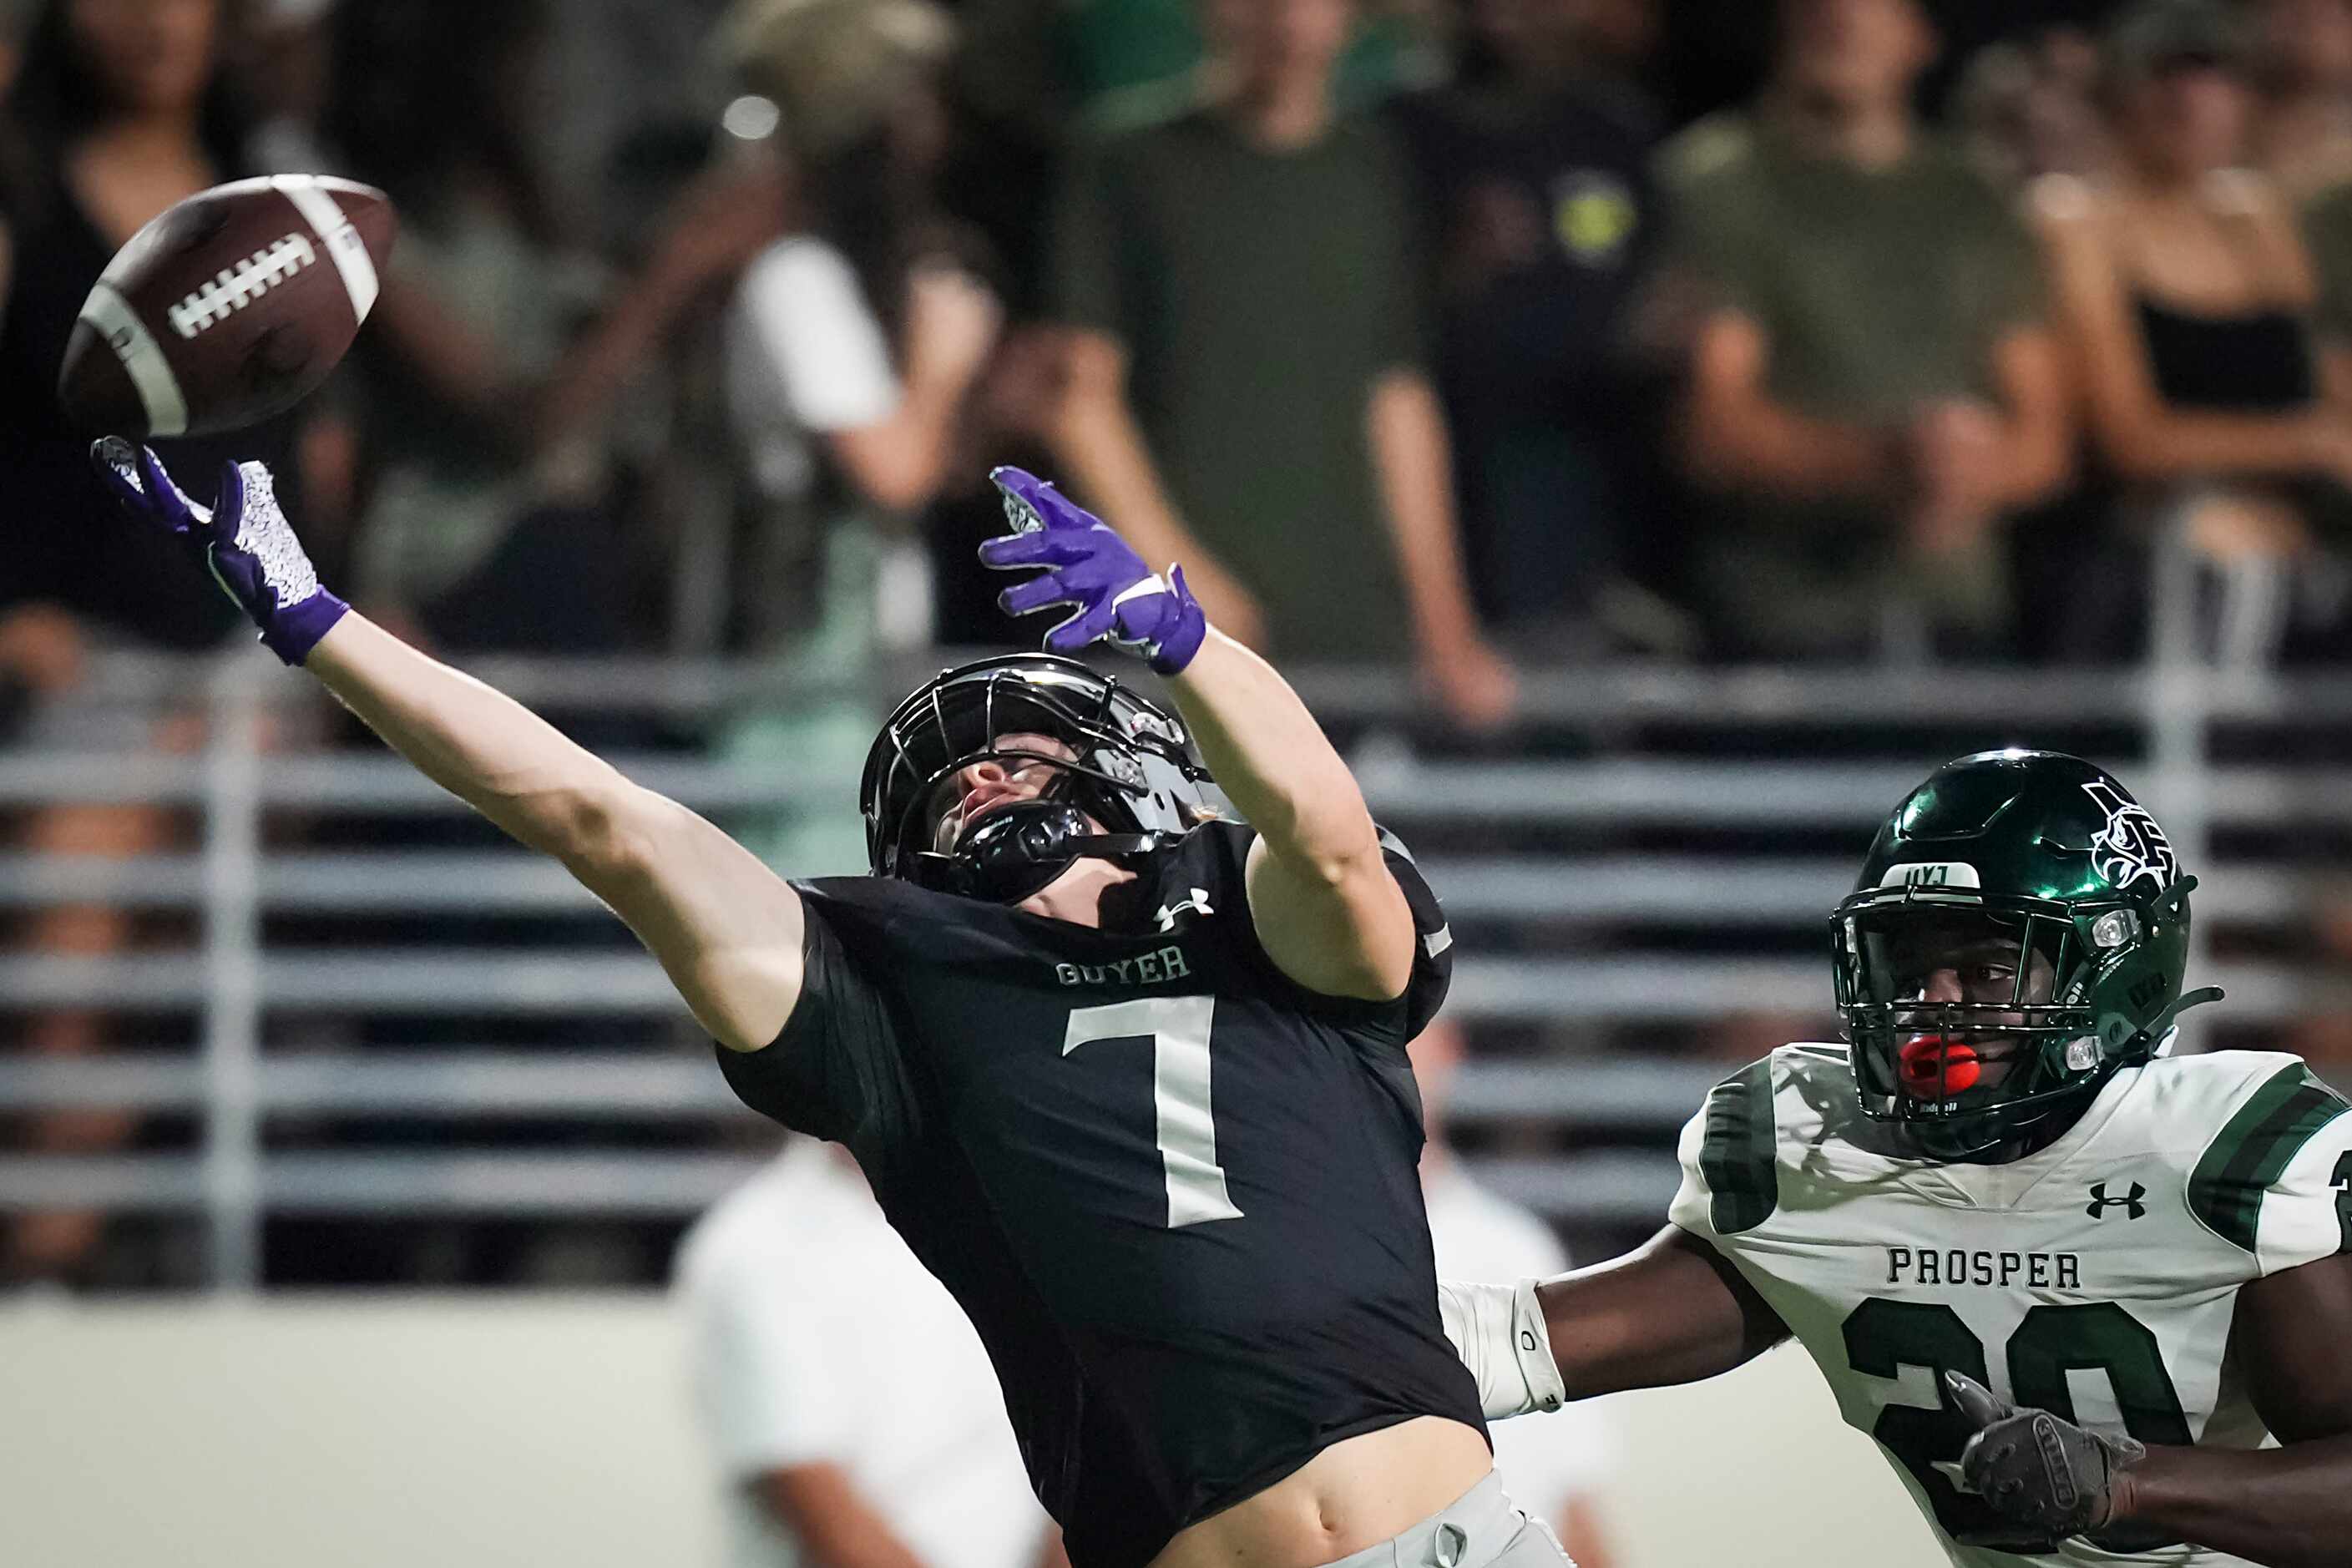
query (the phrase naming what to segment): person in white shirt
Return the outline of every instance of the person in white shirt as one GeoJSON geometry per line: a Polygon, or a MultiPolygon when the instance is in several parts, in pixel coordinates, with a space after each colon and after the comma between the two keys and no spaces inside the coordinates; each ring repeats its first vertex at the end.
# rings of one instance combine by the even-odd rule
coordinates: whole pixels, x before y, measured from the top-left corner
{"type": "MultiPolygon", "coordinates": [[[[1446,1137],[1445,1109],[1465,1047],[1460,1026],[1441,1016],[1410,1043],[1408,1047],[1421,1093],[1427,1140],[1420,1169],[1440,1279],[1548,1278],[1570,1267],[1565,1250],[1552,1229],[1534,1213],[1483,1187],[1454,1159],[1446,1137]]],[[[1605,1420],[1590,1407],[1571,1407],[1543,1422],[1496,1422],[1489,1426],[1497,1470],[1510,1497],[1530,1514],[1550,1523],[1580,1568],[1612,1568],[1597,1494],[1607,1486],[1610,1440],[1605,1420]]]]}
{"type": "Polygon", "coordinates": [[[674,1292],[687,1321],[695,1401],[726,1482],[728,1568],[1031,1568],[1065,1560],[1031,1491],[990,1363],[964,1315],[889,1227],[854,1162],[839,1148],[796,1136],[771,1165],[702,1215],[680,1247],[674,1292]]]}
{"type": "Polygon", "coordinates": [[[719,52],[748,97],[728,112],[729,129],[783,155],[796,171],[800,224],[748,266],[733,300],[724,335],[728,413],[759,503],[779,516],[748,563],[766,601],[737,606],[754,647],[851,637],[908,644],[929,634],[919,610],[929,595],[873,593],[877,574],[926,570],[903,522],[933,501],[949,472],[969,395],[1001,334],[1003,307],[972,270],[964,232],[945,215],[939,186],[951,135],[944,78],[956,39],[952,16],[932,0],[869,0],[858,5],[809,5],[797,0],[737,0],[719,33],[719,52]],[[807,542],[789,535],[820,527],[825,619],[845,624],[811,632],[807,616],[775,579],[779,568],[808,576],[807,542]],[[870,626],[877,616],[909,618],[909,625],[870,626]]]}
{"type": "MultiPolygon", "coordinates": [[[[974,389],[1002,336],[1003,307],[960,252],[961,231],[944,216],[938,188],[950,132],[943,76],[956,38],[951,16],[931,0],[874,0],[859,5],[737,0],[719,33],[719,52],[755,109],[740,123],[795,168],[799,224],[745,268],[725,320],[723,344],[727,414],[751,493],[740,498],[749,530],[731,560],[732,627],[754,655],[782,660],[808,687],[837,689],[810,700],[758,705],[734,716],[719,739],[719,754],[740,766],[855,774],[880,715],[837,689],[856,686],[883,650],[925,646],[932,636],[932,577],[916,519],[934,501],[957,457],[974,389]]],[[[864,825],[855,813],[804,805],[745,826],[738,837],[771,865],[805,874],[865,868],[864,825]]]]}

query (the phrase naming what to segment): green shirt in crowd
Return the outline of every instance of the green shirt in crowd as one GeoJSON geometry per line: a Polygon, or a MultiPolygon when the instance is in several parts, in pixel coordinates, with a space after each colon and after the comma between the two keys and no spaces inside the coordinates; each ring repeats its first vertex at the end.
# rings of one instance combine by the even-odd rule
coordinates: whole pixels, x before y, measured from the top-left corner
{"type": "Polygon", "coordinates": [[[1714,302],[1753,317],[1770,341],[1770,391],[1792,405],[1824,418],[1899,422],[1922,402],[1961,396],[1993,398],[1992,348],[2005,333],[2042,321],[2045,305],[2039,256],[2011,204],[1957,154],[1927,142],[1895,165],[1874,170],[1802,153],[1743,113],[1701,121],[1661,152],[1677,259],[1712,290],[1714,302]]]}
{"type": "MultiPolygon", "coordinates": [[[[1660,181],[1669,201],[1669,251],[1679,276],[1696,284],[1706,304],[1750,317],[1769,342],[1767,391],[1779,401],[1820,419],[1896,428],[1930,402],[1959,398],[1998,401],[1993,350],[2005,335],[2045,320],[2045,294],[2037,249],[2010,203],[1956,153],[1927,141],[1895,164],[1874,170],[1803,152],[1749,114],[1735,111],[1696,123],[1660,151],[1660,181]]],[[[1939,560],[1932,585],[1908,582],[1895,521],[1859,503],[1805,506],[1753,497],[1731,498],[1697,566],[1711,590],[1764,652],[1794,652],[1846,643],[1897,595],[1925,600],[1920,615],[1983,632],[2006,616],[2001,562],[1990,547],[1975,561],[1939,560]]]]}
{"type": "Polygon", "coordinates": [[[1202,544],[1261,601],[1278,650],[1308,659],[1393,659],[1404,652],[1404,602],[1366,432],[1370,391],[1384,372],[1423,364],[1423,319],[1405,163],[1381,125],[1343,119],[1312,146],[1277,153],[1250,144],[1220,116],[1198,108],[1171,120],[1108,137],[1087,150],[1065,195],[1055,234],[1055,305],[1063,321],[1116,337],[1130,354],[1129,397],[1170,497],[1202,544]]]}

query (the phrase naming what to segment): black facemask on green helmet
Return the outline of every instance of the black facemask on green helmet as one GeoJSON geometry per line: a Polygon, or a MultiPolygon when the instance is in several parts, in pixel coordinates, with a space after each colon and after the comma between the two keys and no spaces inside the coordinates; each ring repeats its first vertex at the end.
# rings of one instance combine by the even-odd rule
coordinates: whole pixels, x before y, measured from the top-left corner
{"type": "Polygon", "coordinates": [[[1940,769],[1904,801],[1875,837],[1855,891],[1840,904],[1832,922],[1836,994],[1864,1115],[1895,1126],[1905,1147],[1923,1157],[1955,1162],[2048,1140],[2077,1119],[2116,1069],[2148,1059],[2181,1009],[2220,996],[2218,990],[2182,994],[2194,878],[2183,874],[2160,827],[2112,775],[2073,755],[2007,750],[1968,757],[1940,769]]]}

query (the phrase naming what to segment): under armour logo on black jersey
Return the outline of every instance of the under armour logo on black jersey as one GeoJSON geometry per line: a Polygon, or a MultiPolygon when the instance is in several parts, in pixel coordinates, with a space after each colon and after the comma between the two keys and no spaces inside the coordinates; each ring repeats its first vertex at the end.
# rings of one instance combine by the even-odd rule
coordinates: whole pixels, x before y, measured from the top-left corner
{"type": "Polygon", "coordinates": [[[2094,1184],[2089,1190],[2091,1201],[2086,1206],[2086,1213],[2094,1219],[2102,1218],[2104,1209],[2114,1206],[2126,1207],[2128,1220],[2143,1218],[2147,1211],[2142,1200],[2146,1194],[2146,1188],[2135,1180],[2126,1196],[2111,1198],[2106,1195],[2106,1184],[2103,1182],[2094,1184]]]}
{"type": "Polygon", "coordinates": [[[1190,910],[1204,916],[1214,913],[1205,889],[1195,887],[1190,889],[1190,898],[1175,904],[1162,906],[1157,912],[1158,931],[1162,933],[1173,932],[1177,915],[1190,910]]]}

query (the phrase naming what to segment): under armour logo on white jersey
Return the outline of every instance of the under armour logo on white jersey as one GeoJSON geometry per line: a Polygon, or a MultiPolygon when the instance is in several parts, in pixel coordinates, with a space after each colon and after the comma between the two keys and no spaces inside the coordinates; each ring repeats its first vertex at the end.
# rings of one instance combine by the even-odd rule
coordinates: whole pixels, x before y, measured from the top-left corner
{"type": "Polygon", "coordinates": [[[2143,1218],[2147,1211],[2143,1200],[2147,1195],[2147,1188],[2137,1181],[2131,1182],[2127,1195],[2114,1197],[2107,1196],[2107,1184],[2103,1181],[2090,1186],[2085,1212],[2095,1220],[2102,1218],[2107,1207],[2122,1207],[2126,1209],[2127,1218],[2134,1221],[2143,1218]]]}
{"type": "Polygon", "coordinates": [[[1185,900],[1171,905],[1163,905],[1157,912],[1158,931],[1163,934],[1174,931],[1177,915],[1191,910],[1203,916],[1213,914],[1213,910],[1205,889],[1195,887],[1190,889],[1190,897],[1185,900]]]}

